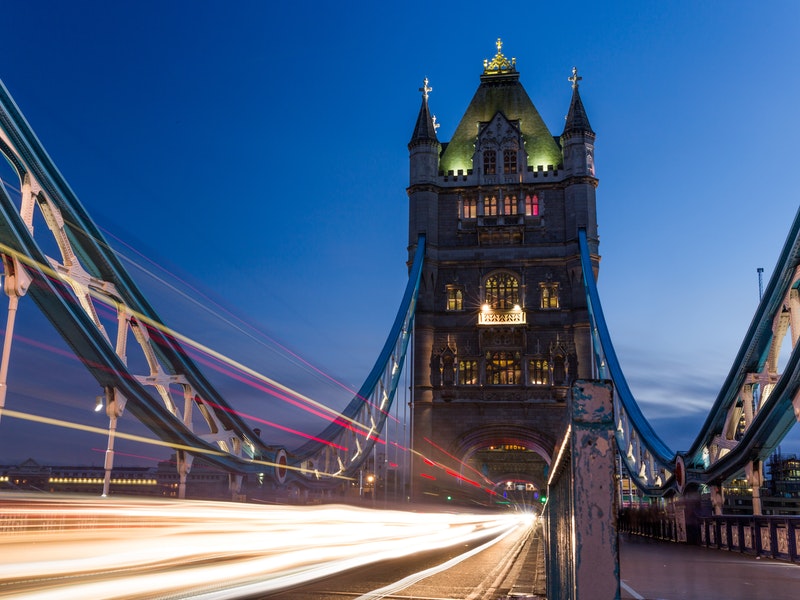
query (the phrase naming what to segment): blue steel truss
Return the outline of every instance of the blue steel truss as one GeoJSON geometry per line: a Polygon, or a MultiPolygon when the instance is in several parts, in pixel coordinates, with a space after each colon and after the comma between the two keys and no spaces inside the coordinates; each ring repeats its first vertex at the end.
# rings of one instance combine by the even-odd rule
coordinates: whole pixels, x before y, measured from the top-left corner
{"type": "Polygon", "coordinates": [[[0,185],[0,249],[8,278],[10,270],[23,271],[31,280],[28,293],[121,412],[126,407],[159,438],[183,452],[202,456],[209,462],[234,474],[271,471],[279,483],[296,477],[322,485],[353,477],[377,441],[393,401],[412,329],[424,253],[424,238],[420,239],[404,297],[385,346],[363,386],[341,414],[313,441],[292,452],[264,442],[213,387],[173,335],[162,324],[159,316],[141,292],[44,149],[4,85],[0,81],[0,150],[18,175],[22,196],[19,208],[0,185]],[[37,207],[43,217],[61,255],[57,258],[47,256],[34,236],[33,214],[37,207]],[[132,333],[145,355],[150,372],[144,375],[131,372],[125,359],[128,335],[132,333]],[[116,309],[118,328],[115,344],[94,309],[98,302],[116,309]],[[209,431],[194,432],[193,410],[198,410],[209,431]],[[183,390],[183,407],[172,401],[171,386],[183,390]]]}
{"type": "Polygon", "coordinates": [[[674,453],[658,436],[640,410],[629,388],[615,353],[604,317],[593,273],[589,245],[585,230],[578,231],[586,296],[589,309],[596,371],[599,377],[612,380],[614,386],[614,405],[618,451],[633,481],[647,494],[660,495],[676,487],[681,491],[689,484],[721,485],[727,480],[745,473],[754,485],[760,485],[757,465],[769,456],[792,427],[800,410],[800,352],[796,349],[800,331],[800,210],[795,218],[775,269],[731,369],[695,441],[687,452],[674,453]],[[781,374],[778,360],[785,337],[791,326],[791,353],[781,374]]]}

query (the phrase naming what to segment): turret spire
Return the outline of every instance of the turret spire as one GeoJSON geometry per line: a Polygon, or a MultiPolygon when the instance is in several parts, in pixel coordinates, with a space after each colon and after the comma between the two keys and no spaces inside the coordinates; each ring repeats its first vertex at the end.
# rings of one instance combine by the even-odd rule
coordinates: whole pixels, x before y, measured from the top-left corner
{"type": "Polygon", "coordinates": [[[418,89],[422,94],[422,103],[418,117],[410,143],[411,144],[422,141],[433,141],[439,143],[435,132],[439,125],[435,123],[435,118],[431,116],[428,105],[429,94],[434,90],[429,85],[429,81],[427,77],[423,80],[423,86],[418,89]]]}
{"type": "Polygon", "coordinates": [[[595,134],[592,130],[578,91],[579,83],[582,79],[578,74],[577,67],[572,67],[572,76],[567,78],[572,84],[573,92],[570,107],[566,119],[563,135],[570,133],[586,133],[595,134]]]}

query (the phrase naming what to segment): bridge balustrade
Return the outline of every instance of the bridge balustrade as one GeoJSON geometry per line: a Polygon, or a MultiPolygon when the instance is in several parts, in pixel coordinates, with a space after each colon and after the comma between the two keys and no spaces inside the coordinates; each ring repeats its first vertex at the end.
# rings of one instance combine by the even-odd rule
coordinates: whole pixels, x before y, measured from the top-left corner
{"type": "Polygon", "coordinates": [[[702,518],[700,526],[700,543],[706,547],[715,548],[757,556],[790,561],[796,563],[800,562],[798,551],[800,544],[800,516],[765,516],[723,515],[702,518]]]}
{"type": "Polygon", "coordinates": [[[681,539],[680,532],[677,524],[673,505],[669,504],[665,507],[655,506],[644,506],[623,508],[620,512],[618,518],[618,529],[620,533],[625,533],[644,536],[673,542],[686,541],[686,539],[681,539]]]}

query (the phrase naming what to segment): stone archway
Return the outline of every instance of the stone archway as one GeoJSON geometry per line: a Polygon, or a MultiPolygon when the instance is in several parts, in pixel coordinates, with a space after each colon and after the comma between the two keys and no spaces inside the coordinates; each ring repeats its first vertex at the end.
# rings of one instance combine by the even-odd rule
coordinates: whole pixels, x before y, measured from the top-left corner
{"type": "Polygon", "coordinates": [[[555,443],[548,435],[529,426],[497,423],[483,425],[466,430],[444,447],[437,447],[428,459],[447,466],[445,473],[436,478],[437,495],[448,500],[458,499],[483,504],[507,503],[503,499],[518,503],[531,504],[544,495],[555,443]]]}
{"type": "Polygon", "coordinates": [[[540,431],[523,425],[491,424],[466,431],[454,441],[453,452],[464,463],[477,469],[496,486],[503,481],[528,482],[534,484],[537,490],[545,488],[555,444],[554,440],[540,431]]]}

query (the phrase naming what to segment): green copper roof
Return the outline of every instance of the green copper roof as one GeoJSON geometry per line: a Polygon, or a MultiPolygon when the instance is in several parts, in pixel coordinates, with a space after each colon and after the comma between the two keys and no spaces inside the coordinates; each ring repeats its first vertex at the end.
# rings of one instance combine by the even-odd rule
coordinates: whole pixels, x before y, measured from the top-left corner
{"type": "Polygon", "coordinates": [[[518,73],[515,68],[515,60],[508,62],[499,51],[500,45],[498,40],[498,56],[490,63],[484,61],[484,71],[478,88],[465,113],[441,156],[439,169],[445,173],[451,170],[455,172],[461,169],[465,172],[473,167],[472,160],[480,122],[489,122],[499,111],[510,121],[518,120],[525,143],[528,165],[532,167],[552,165],[557,166],[562,163],[562,152],[520,82],[518,73]],[[502,64],[504,68],[497,68],[497,62],[502,64]]]}

